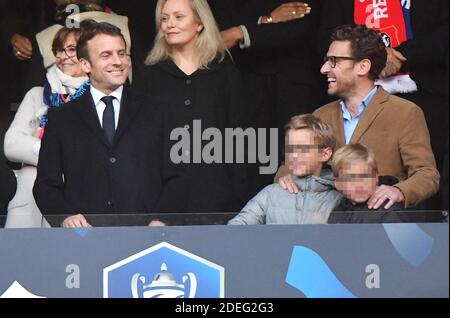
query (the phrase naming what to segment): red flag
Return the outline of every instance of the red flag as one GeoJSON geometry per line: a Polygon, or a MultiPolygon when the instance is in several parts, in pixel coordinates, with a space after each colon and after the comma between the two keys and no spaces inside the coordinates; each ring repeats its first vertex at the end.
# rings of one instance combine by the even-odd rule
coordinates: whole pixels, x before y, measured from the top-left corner
{"type": "Polygon", "coordinates": [[[403,11],[401,5],[400,0],[355,0],[355,10],[354,14],[355,24],[365,25],[371,29],[378,30],[388,36],[388,38],[384,38],[386,45],[395,48],[407,40],[407,35],[403,11]]]}

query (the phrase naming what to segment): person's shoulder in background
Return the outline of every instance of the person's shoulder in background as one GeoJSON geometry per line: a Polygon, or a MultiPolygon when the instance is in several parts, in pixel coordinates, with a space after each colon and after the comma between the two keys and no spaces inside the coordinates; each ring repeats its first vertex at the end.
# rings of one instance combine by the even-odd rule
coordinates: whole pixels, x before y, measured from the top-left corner
{"type": "Polygon", "coordinates": [[[6,207],[9,201],[14,197],[17,187],[17,183],[15,175],[12,169],[8,167],[4,159],[0,156],[0,215],[3,215],[6,211],[6,207]]]}

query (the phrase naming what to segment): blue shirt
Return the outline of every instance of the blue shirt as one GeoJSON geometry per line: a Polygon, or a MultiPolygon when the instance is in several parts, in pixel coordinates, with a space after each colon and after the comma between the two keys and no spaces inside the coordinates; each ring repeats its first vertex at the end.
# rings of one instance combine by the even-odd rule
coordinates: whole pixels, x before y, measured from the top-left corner
{"type": "Polygon", "coordinates": [[[359,106],[358,113],[353,119],[343,100],[340,103],[343,115],[344,125],[344,129],[345,141],[347,145],[349,143],[358,123],[366,108],[369,104],[373,97],[377,91],[378,87],[376,85],[373,90],[370,91],[368,95],[364,98],[359,106]]]}

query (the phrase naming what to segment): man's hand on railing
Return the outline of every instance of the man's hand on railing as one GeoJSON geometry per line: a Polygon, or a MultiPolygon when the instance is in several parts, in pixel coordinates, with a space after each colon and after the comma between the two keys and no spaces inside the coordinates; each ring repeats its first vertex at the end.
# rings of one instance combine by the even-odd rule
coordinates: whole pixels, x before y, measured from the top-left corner
{"type": "Polygon", "coordinates": [[[151,227],[163,227],[168,226],[165,223],[157,219],[155,219],[150,222],[148,226],[151,227]]]}
{"type": "Polygon", "coordinates": [[[88,223],[86,219],[82,214],[78,214],[78,215],[71,216],[67,218],[63,221],[62,226],[64,228],[92,228],[92,226],[88,223]]]}

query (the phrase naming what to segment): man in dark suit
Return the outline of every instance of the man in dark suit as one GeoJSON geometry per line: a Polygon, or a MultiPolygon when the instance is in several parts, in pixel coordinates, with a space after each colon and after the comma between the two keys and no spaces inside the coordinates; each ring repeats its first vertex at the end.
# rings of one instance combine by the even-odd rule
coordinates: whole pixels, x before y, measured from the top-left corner
{"type": "Polygon", "coordinates": [[[48,121],[41,146],[37,177],[34,188],[34,195],[38,206],[44,214],[73,214],[62,222],[64,227],[90,227],[83,214],[96,213],[112,214],[117,213],[135,213],[150,212],[158,199],[161,186],[160,169],[160,158],[162,150],[162,113],[156,102],[138,95],[123,85],[128,77],[129,57],[126,53],[126,44],[119,28],[107,23],[97,23],[92,21],[90,27],[83,31],[78,43],[77,52],[82,68],[89,76],[91,84],[83,96],[65,106],[49,112],[48,121]]]}

